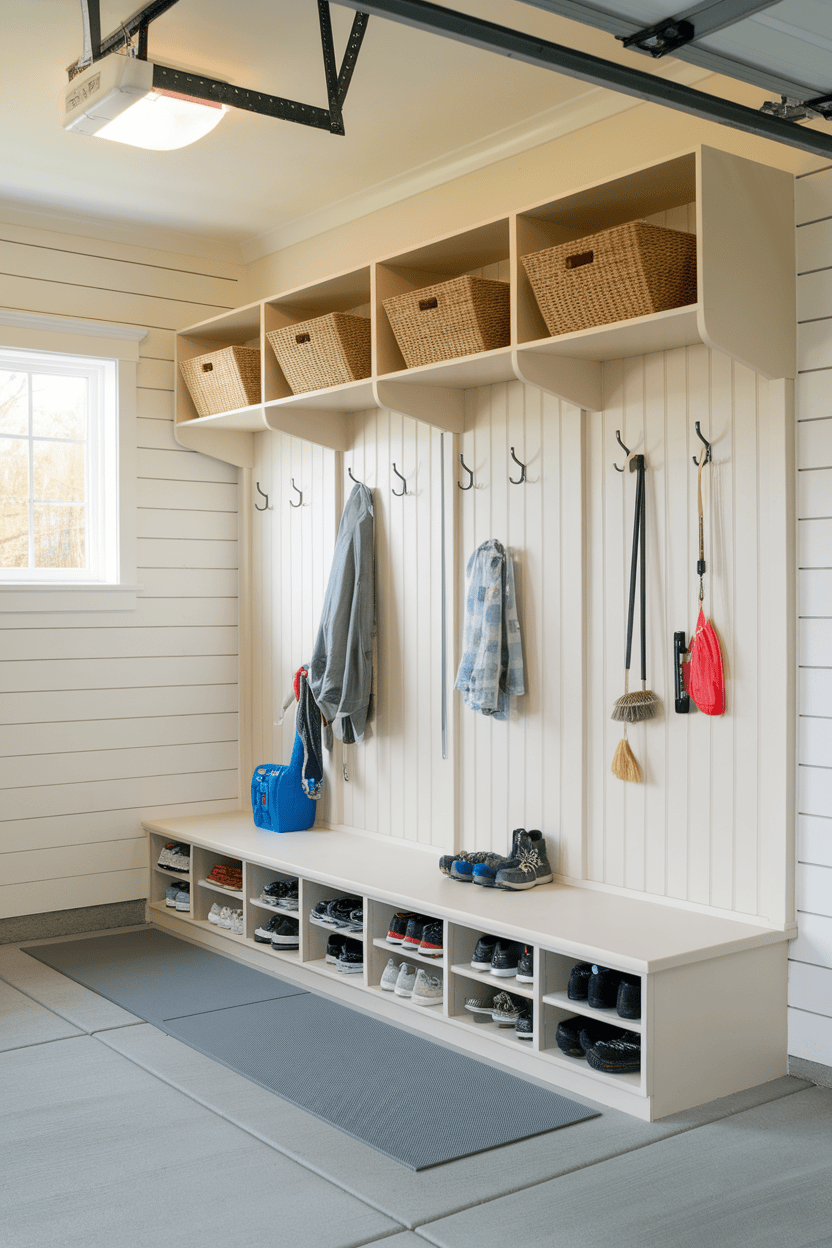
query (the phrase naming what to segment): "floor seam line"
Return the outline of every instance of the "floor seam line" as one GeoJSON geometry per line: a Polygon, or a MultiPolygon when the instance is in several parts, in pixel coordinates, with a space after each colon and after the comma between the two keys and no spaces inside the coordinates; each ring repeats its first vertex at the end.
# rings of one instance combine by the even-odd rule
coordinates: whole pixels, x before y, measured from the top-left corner
{"type": "MultiPolygon", "coordinates": [[[[243,1125],[215,1105],[208,1102],[194,1092],[185,1089],[175,1082],[158,1071],[103,1040],[99,1041],[107,1047],[163,1083],[180,1093],[272,1150],[310,1172],[374,1210],[398,1224],[399,1229],[389,1234],[396,1234],[415,1229],[365,1196],[353,1190],[318,1168],[267,1138],[254,1129],[243,1125]]],[[[183,1043],[167,1033],[161,1032],[177,1043],[183,1043]]],[[[370,1240],[364,1243],[375,1242],[370,1240]]]]}
{"type": "Polygon", "coordinates": [[[38,1047],[83,1038],[90,1038],[88,1033],[79,1030],[76,1035],[70,1036],[56,1037],[48,1040],[32,1041],[26,1044],[14,1045],[0,1050],[0,1054],[5,1053],[19,1051],[27,1048],[38,1047]]]}
{"type": "MultiPolygon", "coordinates": [[[[23,995],[28,999],[62,1019],[78,1029],[83,1034],[88,1035],[95,1034],[88,1030],[74,1018],[64,1013],[53,1006],[49,1005],[35,997],[28,991],[20,987],[11,981],[0,975],[0,979],[9,986],[23,995]]],[[[83,985],[78,985],[76,981],[71,980],[66,976],[61,977],[81,988],[85,991],[92,991],[87,989],[83,989],[83,985]]],[[[101,1000],[107,1000],[98,994],[94,994],[101,1000]]],[[[122,1024],[118,1026],[133,1025],[134,1024],[122,1024]]],[[[98,1030],[106,1030],[109,1028],[102,1028],[98,1030]]],[[[137,1019],[140,1022],[145,1020],[137,1019]]]]}
{"type": "MultiPolygon", "coordinates": [[[[473,1208],[479,1207],[507,1197],[516,1195],[547,1183],[554,1182],[582,1170],[590,1170],[594,1167],[634,1152],[660,1145],[705,1127],[709,1127],[760,1107],[759,1105],[753,1105],[746,1108],[680,1130],[656,1140],[650,1140],[562,1171],[558,1174],[527,1183],[486,1199],[480,1199],[450,1213],[441,1214],[438,1218],[426,1219],[413,1225],[410,1229],[417,1233],[420,1227],[425,1227],[473,1208]]],[[[803,1088],[796,1088],[764,1104],[770,1104],[807,1090],[803,1088]]]]}

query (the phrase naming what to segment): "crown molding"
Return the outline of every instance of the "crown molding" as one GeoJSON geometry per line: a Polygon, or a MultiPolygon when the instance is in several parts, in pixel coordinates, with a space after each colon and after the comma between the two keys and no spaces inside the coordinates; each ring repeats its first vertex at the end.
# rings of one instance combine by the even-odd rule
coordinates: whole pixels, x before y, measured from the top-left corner
{"type": "Polygon", "coordinates": [[[93,338],[104,338],[138,342],[147,337],[148,330],[136,326],[112,324],[101,322],[24,312],[13,309],[0,308],[0,325],[51,332],[86,336],[93,338]]]}
{"type": "MultiPolygon", "coordinates": [[[[544,112],[391,178],[244,241],[240,247],[243,261],[247,264],[471,173],[642,105],[640,100],[600,88],[591,89],[544,112]]],[[[676,61],[662,76],[690,86],[712,76],[712,71],[676,61]]]]}

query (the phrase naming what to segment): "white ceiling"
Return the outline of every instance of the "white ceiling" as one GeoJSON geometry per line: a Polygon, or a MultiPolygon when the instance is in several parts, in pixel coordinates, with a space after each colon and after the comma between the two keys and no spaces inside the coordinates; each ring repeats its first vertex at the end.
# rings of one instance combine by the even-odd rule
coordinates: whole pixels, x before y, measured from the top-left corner
{"type": "MultiPolygon", "coordinates": [[[[56,217],[68,222],[127,223],[138,242],[173,240],[184,250],[203,250],[215,244],[246,260],[418,190],[636,104],[632,99],[375,17],[371,18],[344,109],[346,137],[233,109],[210,136],[177,152],[149,152],[62,131],[58,116],[58,95],[67,80],[65,69],[82,51],[81,7],[77,0],[2,0],[3,66],[0,87],[4,119],[0,168],[0,215],[56,217]]],[[[181,0],[150,27],[149,57],[256,90],[326,107],[316,0],[181,0]]],[[[634,61],[610,36],[512,0],[446,0],[448,6],[612,59],[634,61]]],[[[637,67],[689,82],[700,81],[704,72],[668,59],[653,63],[638,56],[637,67]]],[[[139,8],[138,0],[101,0],[102,35],[139,8]]],[[[341,55],[354,14],[333,3],[332,13],[337,55],[341,55]]]]}

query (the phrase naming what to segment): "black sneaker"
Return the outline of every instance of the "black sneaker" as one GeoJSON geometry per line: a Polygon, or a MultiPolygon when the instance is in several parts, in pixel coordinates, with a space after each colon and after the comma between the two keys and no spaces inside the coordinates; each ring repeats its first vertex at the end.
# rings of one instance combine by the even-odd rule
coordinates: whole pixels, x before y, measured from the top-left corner
{"type": "Polygon", "coordinates": [[[498,940],[492,958],[490,969],[492,975],[503,978],[515,977],[520,959],[521,953],[521,946],[513,942],[498,940]]]}
{"type": "Polygon", "coordinates": [[[619,985],[616,1003],[617,1012],[622,1018],[631,1019],[639,1019],[641,1015],[641,983],[640,978],[632,976],[624,976],[619,985]]]}
{"type": "Polygon", "coordinates": [[[386,939],[389,944],[402,944],[406,935],[408,923],[412,918],[416,917],[413,912],[396,912],[391,918],[386,939]]]}
{"type": "Polygon", "coordinates": [[[282,922],[284,916],[278,915],[273,915],[268,922],[255,929],[253,936],[255,942],[271,944],[273,933],[278,925],[282,922]]]}
{"type": "Polygon", "coordinates": [[[495,937],[484,935],[479,938],[470,964],[473,969],[480,971],[489,971],[497,942],[495,937]]]}
{"type": "Polygon", "coordinates": [[[587,1062],[593,1069],[611,1073],[628,1073],[640,1071],[640,1036],[628,1031],[621,1031],[617,1037],[598,1041],[587,1051],[587,1062]]]}
{"type": "Polygon", "coordinates": [[[578,1016],[574,1016],[558,1023],[556,1031],[556,1042],[559,1049],[569,1056],[584,1057],[584,1051],[580,1043],[580,1030],[586,1024],[586,1019],[578,1016]]]}
{"type": "Polygon", "coordinates": [[[424,925],[419,950],[420,955],[424,957],[441,957],[443,953],[443,922],[439,920],[431,920],[424,925]]]}
{"type": "Polygon", "coordinates": [[[598,1042],[612,1039],[621,1034],[620,1029],[611,1024],[590,1020],[584,1020],[579,1036],[579,1041],[584,1054],[588,1054],[589,1050],[598,1042]]]}
{"type": "Polygon", "coordinates": [[[299,928],[298,921],[282,915],[276,915],[271,936],[271,947],[280,951],[299,948],[299,928]]]}
{"type": "Polygon", "coordinates": [[[533,1006],[530,1001],[522,1010],[520,1015],[515,1024],[515,1033],[517,1038],[523,1040],[533,1040],[534,1036],[533,1011],[533,1006]]]}
{"type": "Polygon", "coordinates": [[[363,973],[363,944],[358,941],[348,939],[344,940],[344,946],[337,960],[336,966],[338,973],[349,974],[363,973]]]}
{"type": "Polygon", "coordinates": [[[568,984],[567,995],[570,1000],[587,1000],[588,984],[592,969],[592,965],[586,962],[579,962],[572,967],[568,984]]]}
{"type": "Polygon", "coordinates": [[[344,947],[347,937],[333,933],[329,938],[326,947],[325,960],[328,964],[335,965],[344,947]]]}
{"type": "Polygon", "coordinates": [[[347,930],[351,932],[359,932],[363,931],[363,905],[354,906],[350,911],[347,927],[347,930]]]}
{"type": "Polygon", "coordinates": [[[617,1000],[618,990],[622,977],[620,972],[593,965],[591,974],[588,981],[587,1000],[591,1007],[601,1009],[610,1009],[615,1008],[617,1000]]]}
{"type": "Polygon", "coordinates": [[[518,964],[516,975],[517,982],[533,984],[534,980],[534,952],[532,946],[524,945],[523,952],[518,964]]]}
{"type": "Polygon", "coordinates": [[[298,903],[298,881],[275,881],[265,886],[258,900],[267,905],[289,909],[297,909],[298,903]]]}
{"type": "Polygon", "coordinates": [[[406,933],[401,943],[402,950],[408,950],[412,952],[418,952],[420,947],[424,929],[428,921],[421,916],[415,915],[408,922],[406,933]]]}

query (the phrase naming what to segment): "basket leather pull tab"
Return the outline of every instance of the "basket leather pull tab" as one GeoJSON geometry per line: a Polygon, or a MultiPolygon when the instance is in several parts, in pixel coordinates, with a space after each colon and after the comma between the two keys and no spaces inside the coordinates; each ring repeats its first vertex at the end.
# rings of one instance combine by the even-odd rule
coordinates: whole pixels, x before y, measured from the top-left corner
{"type": "Polygon", "coordinates": [[[297,335],[296,336],[296,343],[300,344],[305,343],[310,341],[310,333],[302,333],[297,335]]]}
{"type": "Polygon", "coordinates": [[[438,308],[438,300],[435,296],[430,298],[419,300],[419,310],[422,311],[438,308]]]}
{"type": "Polygon", "coordinates": [[[592,250],[566,257],[565,266],[568,269],[574,269],[592,263],[594,259],[594,252],[592,250]]]}
{"type": "Polygon", "coordinates": [[[212,363],[209,362],[202,365],[202,371],[205,372],[213,371],[213,367],[214,367],[212,363]]]}

